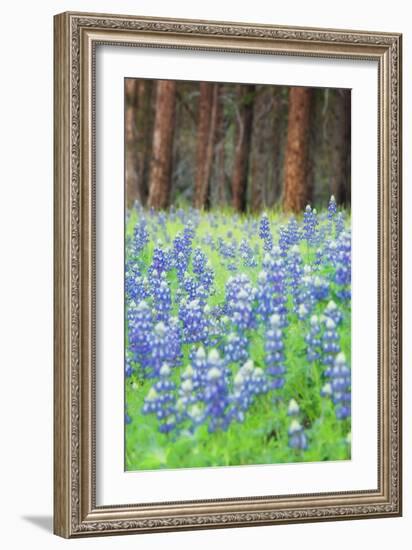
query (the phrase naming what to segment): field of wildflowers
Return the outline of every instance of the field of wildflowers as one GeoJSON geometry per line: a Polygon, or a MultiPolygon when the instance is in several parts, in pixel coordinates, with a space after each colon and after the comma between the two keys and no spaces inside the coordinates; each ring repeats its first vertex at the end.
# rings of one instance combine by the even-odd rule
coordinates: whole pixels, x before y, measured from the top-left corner
{"type": "Polygon", "coordinates": [[[125,369],[125,441],[127,470],[282,463],[288,462],[350,459],[351,403],[351,247],[350,212],[338,209],[334,197],[320,213],[308,206],[301,216],[295,217],[272,211],[257,215],[241,215],[223,210],[202,212],[189,208],[171,208],[167,211],[149,211],[136,204],[128,213],[126,223],[125,306],[126,346],[125,369]]]}

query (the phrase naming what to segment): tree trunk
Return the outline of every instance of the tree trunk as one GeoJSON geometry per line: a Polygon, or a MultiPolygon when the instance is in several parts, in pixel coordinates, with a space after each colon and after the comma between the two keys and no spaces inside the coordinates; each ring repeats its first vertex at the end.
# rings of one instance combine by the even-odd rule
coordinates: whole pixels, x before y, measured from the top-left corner
{"type": "Polygon", "coordinates": [[[125,145],[126,149],[125,160],[125,167],[126,189],[127,205],[130,206],[136,200],[142,201],[139,183],[139,163],[138,156],[137,133],[138,83],[137,79],[125,79],[125,145]]]}
{"type": "Polygon", "coordinates": [[[137,91],[138,101],[137,124],[138,154],[138,183],[140,191],[140,199],[143,204],[147,201],[148,191],[148,183],[150,168],[150,152],[152,139],[153,125],[153,113],[154,109],[152,103],[152,93],[153,83],[149,80],[139,79],[137,91]]]}
{"type": "Polygon", "coordinates": [[[203,208],[207,205],[213,157],[213,151],[215,143],[218,102],[219,85],[205,82],[200,82],[200,89],[197,142],[195,191],[194,198],[194,206],[199,209],[203,208]]]}
{"type": "Polygon", "coordinates": [[[222,96],[224,92],[223,85],[220,85],[216,119],[216,156],[215,154],[216,162],[215,168],[216,186],[216,192],[215,197],[218,205],[222,206],[227,203],[226,188],[225,151],[225,139],[226,135],[225,128],[225,121],[222,96]]]}
{"type": "Polygon", "coordinates": [[[332,133],[332,159],[331,190],[338,204],[347,206],[350,202],[351,196],[351,180],[350,167],[351,145],[351,94],[350,90],[342,89],[337,91],[335,99],[334,106],[332,133]]]}
{"type": "Polygon", "coordinates": [[[238,90],[238,97],[240,101],[240,109],[238,115],[238,121],[236,135],[236,143],[232,183],[232,203],[234,208],[238,211],[243,212],[246,208],[246,197],[248,176],[249,160],[249,155],[251,139],[253,118],[253,101],[255,90],[255,85],[239,85],[238,90]]]}
{"type": "Polygon", "coordinates": [[[273,167],[277,158],[277,152],[274,145],[275,107],[274,95],[272,86],[263,85],[258,87],[258,91],[254,100],[253,111],[253,122],[251,144],[250,204],[252,212],[259,212],[266,204],[267,187],[269,183],[274,184],[273,167]]]}
{"type": "Polygon", "coordinates": [[[150,170],[150,176],[148,206],[159,209],[168,207],[169,202],[171,183],[171,167],[174,125],[176,90],[176,81],[168,80],[158,80],[156,88],[156,105],[153,135],[152,156],[150,170]]]}
{"type": "Polygon", "coordinates": [[[283,206],[285,211],[299,212],[303,211],[308,200],[308,135],[310,115],[311,93],[311,88],[296,87],[292,87],[289,93],[289,107],[287,140],[285,157],[284,178],[284,197],[283,206]]]}

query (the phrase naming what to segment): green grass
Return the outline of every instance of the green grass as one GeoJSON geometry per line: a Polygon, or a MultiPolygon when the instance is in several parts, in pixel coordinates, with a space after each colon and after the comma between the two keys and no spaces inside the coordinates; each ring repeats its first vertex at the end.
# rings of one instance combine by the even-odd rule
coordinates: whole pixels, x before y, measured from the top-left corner
{"type": "MultiPolygon", "coordinates": [[[[350,444],[348,440],[351,420],[337,421],[332,401],[321,397],[320,390],[324,383],[321,364],[309,365],[306,359],[306,347],[304,339],[308,324],[299,320],[295,314],[289,314],[290,323],[285,332],[286,365],[287,369],[285,386],[280,390],[258,397],[247,413],[243,423],[232,423],[226,432],[208,433],[206,425],[200,427],[193,433],[163,434],[158,431],[158,420],[152,415],[142,415],[143,401],[154,381],[139,378],[136,373],[126,380],[125,395],[128,413],[132,420],[126,427],[126,470],[132,470],[283,463],[291,462],[341,460],[350,458],[350,444]],[[288,402],[293,398],[298,402],[301,410],[299,417],[307,435],[309,443],[307,451],[298,451],[288,447],[288,430],[291,418],[287,415],[288,402]]],[[[215,292],[208,301],[211,306],[221,304],[225,297],[225,284],[232,273],[223,265],[218,252],[204,249],[215,272],[215,292]]],[[[197,227],[194,246],[202,246],[199,239],[208,234],[225,238],[228,229],[239,242],[243,237],[240,222],[211,228],[205,213],[197,227]]],[[[263,326],[259,327],[253,331],[249,331],[250,355],[256,365],[265,369],[263,326]]],[[[338,329],[342,351],[350,358],[350,309],[345,309],[343,321],[338,329]]],[[[156,233],[149,223],[149,242],[140,257],[146,269],[150,266],[154,246],[159,239],[165,244],[161,232],[156,233]]],[[[257,268],[241,268],[255,284],[260,268],[263,254],[260,237],[256,236],[248,241],[253,247],[257,242],[260,247],[257,268]]],[[[184,358],[182,366],[173,369],[173,378],[178,385],[181,373],[187,365],[190,345],[183,345],[184,358]]],[[[273,212],[269,214],[276,243],[278,227],[286,221],[282,214],[273,212]]],[[[329,299],[333,299],[338,306],[342,306],[336,295],[336,289],[332,284],[330,297],[317,305],[315,313],[321,314],[329,299]]],[[[184,228],[182,223],[168,220],[167,231],[171,239],[184,228]]],[[[302,242],[301,251],[305,263],[312,263],[315,253],[302,242]]],[[[131,236],[137,220],[137,214],[134,210],[127,221],[126,234],[131,236]]],[[[177,274],[172,270],[168,274],[173,296],[178,286],[177,274]]],[[[228,211],[220,214],[232,220],[232,213],[228,211]]],[[[330,275],[330,269],[325,268],[321,275],[330,275]]]]}

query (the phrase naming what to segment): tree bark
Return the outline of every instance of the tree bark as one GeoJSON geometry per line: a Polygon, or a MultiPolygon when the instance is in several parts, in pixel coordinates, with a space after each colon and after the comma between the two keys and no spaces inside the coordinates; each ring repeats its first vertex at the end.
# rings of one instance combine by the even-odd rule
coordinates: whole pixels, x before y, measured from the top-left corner
{"type": "Polygon", "coordinates": [[[238,211],[242,212],[246,210],[247,194],[247,188],[249,161],[249,156],[252,130],[253,116],[253,102],[255,90],[255,85],[239,85],[238,90],[238,96],[240,103],[240,107],[238,115],[238,121],[236,135],[236,143],[232,183],[232,203],[234,208],[238,211]]]}
{"type": "Polygon", "coordinates": [[[308,200],[308,135],[310,115],[311,95],[311,88],[294,87],[289,90],[289,107],[287,140],[285,157],[284,178],[284,195],[283,206],[285,211],[299,212],[303,211],[308,200]]]}
{"type": "Polygon", "coordinates": [[[332,164],[331,168],[332,172],[331,177],[331,190],[338,204],[347,206],[350,202],[351,196],[350,166],[351,148],[351,94],[350,90],[342,89],[337,90],[334,105],[334,110],[332,133],[332,152],[331,156],[332,164]]]}
{"type": "Polygon", "coordinates": [[[138,171],[139,185],[141,201],[144,205],[147,200],[148,192],[148,182],[150,170],[150,152],[152,139],[153,125],[153,113],[154,109],[152,103],[152,92],[153,84],[150,80],[140,79],[138,83],[137,93],[138,99],[137,126],[138,154],[138,171]]]}
{"type": "Polygon", "coordinates": [[[200,82],[200,89],[197,141],[196,166],[196,173],[194,203],[195,208],[201,209],[207,206],[211,173],[212,169],[213,153],[215,143],[218,103],[219,85],[205,82],[200,82]]]}
{"type": "Polygon", "coordinates": [[[139,178],[139,166],[137,140],[137,120],[138,98],[138,81],[135,79],[125,79],[125,144],[126,148],[125,161],[126,194],[128,207],[136,200],[141,201],[142,198],[140,193],[139,178]]]}
{"type": "Polygon", "coordinates": [[[175,110],[176,96],[176,81],[162,80],[158,80],[156,87],[156,100],[155,117],[153,133],[152,153],[149,188],[148,206],[158,209],[167,208],[169,201],[171,186],[171,173],[175,110]]]}
{"type": "Polygon", "coordinates": [[[221,206],[227,204],[226,187],[225,153],[225,139],[226,135],[225,126],[225,121],[222,97],[224,93],[224,89],[223,85],[220,85],[219,90],[219,95],[216,118],[216,163],[215,167],[216,181],[216,196],[217,203],[221,206]]]}
{"type": "Polygon", "coordinates": [[[274,137],[275,108],[274,93],[272,86],[263,85],[258,87],[258,91],[254,100],[253,111],[253,119],[251,145],[250,194],[249,200],[250,202],[250,207],[253,212],[258,212],[266,205],[267,187],[274,184],[274,165],[277,160],[277,153],[274,137]]]}

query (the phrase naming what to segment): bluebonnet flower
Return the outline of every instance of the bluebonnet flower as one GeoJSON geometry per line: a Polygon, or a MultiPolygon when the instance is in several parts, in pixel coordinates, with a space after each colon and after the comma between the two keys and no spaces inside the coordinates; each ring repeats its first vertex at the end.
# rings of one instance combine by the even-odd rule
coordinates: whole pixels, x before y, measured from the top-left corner
{"type": "Polygon", "coordinates": [[[159,376],[160,370],[163,364],[167,363],[169,367],[173,367],[180,363],[181,357],[181,346],[179,326],[175,318],[170,318],[168,325],[161,321],[156,324],[151,332],[148,336],[148,345],[149,351],[145,359],[145,370],[147,373],[147,377],[159,376]]]}
{"type": "MultiPolygon", "coordinates": [[[[181,376],[181,381],[178,390],[178,394],[176,402],[176,409],[178,422],[181,423],[188,418],[191,425],[191,431],[193,431],[194,427],[193,419],[190,413],[193,405],[197,403],[198,399],[195,389],[195,384],[193,379],[194,375],[194,370],[191,364],[188,364],[181,376]]],[[[196,423],[202,420],[199,416],[196,419],[196,423]]]]}
{"type": "Polygon", "coordinates": [[[297,245],[293,245],[290,249],[287,263],[288,281],[288,285],[291,293],[294,299],[296,305],[296,298],[298,294],[301,281],[304,271],[303,263],[299,248],[297,245]]]}
{"type": "Polygon", "coordinates": [[[134,254],[138,255],[144,248],[148,244],[149,238],[147,230],[146,221],[144,217],[135,225],[133,233],[133,250],[134,254]]]}
{"type": "Polygon", "coordinates": [[[324,332],[322,336],[322,348],[323,354],[322,359],[322,363],[327,366],[325,373],[326,376],[329,376],[330,370],[334,362],[336,354],[340,351],[339,336],[336,330],[336,325],[334,321],[329,317],[325,317],[324,322],[325,328],[324,332]]]}
{"type": "Polygon", "coordinates": [[[239,250],[240,256],[245,267],[255,267],[257,266],[257,262],[255,258],[254,252],[252,248],[244,238],[239,245],[239,250]]]}
{"type": "Polygon", "coordinates": [[[202,273],[198,275],[198,279],[199,283],[205,290],[206,294],[211,294],[213,291],[213,287],[215,276],[214,270],[211,266],[210,262],[207,262],[206,266],[202,273]]]}
{"type": "Polygon", "coordinates": [[[208,427],[208,432],[214,432],[219,429],[226,430],[230,421],[227,414],[227,408],[229,404],[229,389],[227,376],[222,359],[220,357],[219,353],[216,349],[212,349],[208,354],[207,359],[207,365],[206,382],[203,394],[204,406],[204,412],[208,427]]]}
{"type": "Polygon", "coordinates": [[[334,195],[331,195],[330,200],[328,206],[328,216],[329,220],[332,220],[335,216],[337,212],[337,208],[336,201],[334,195]]]}
{"type": "Polygon", "coordinates": [[[153,256],[151,265],[149,269],[149,274],[154,276],[159,275],[171,269],[171,259],[170,254],[166,251],[162,249],[161,243],[158,243],[153,252],[153,256]]]}
{"type": "Polygon", "coordinates": [[[184,275],[187,270],[190,261],[191,247],[190,249],[193,228],[189,227],[185,227],[184,234],[180,233],[177,234],[173,242],[173,264],[176,269],[179,280],[183,279],[184,275]]]}
{"type": "Polygon", "coordinates": [[[130,262],[127,262],[125,270],[125,293],[127,302],[133,302],[138,303],[143,300],[149,297],[150,293],[149,285],[147,279],[141,273],[137,265],[130,262]]]}
{"type": "Polygon", "coordinates": [[[253,304],[255,297],[255,290],[246,275],[242,274],[237,276],[229,278],[229,279],[226,285],[226,304],[227,314],[231,319],[234,325],[241,331],[252,328],[254,324],[254,315],[253,304]]]}
{"type": "Polygon", "coordinates": [[[183,239],[185,246],[186,250],[190,250],[191,248],[195,233],[194,227],[192,221],[190,220],[185,224],[183,232],[183,239]]]}
{"type": "Polygon", "coordinates": [[[201,345],[197,348],[192,348],[190,355],[191,364],[193,371],[192,379],[194,387],[194,390],[197,394],[200,401],[204,398],[203,394],[204,388],[206,384],[206,377],[208,368],[207,357],[205,349],[203,345],[201,345]]]}
{"type": "Polygon", "coordinates": [[[190,343],[203,342],[206,340],[208,333],[208,329],[207,320],[204,311],[204,307],[198,299],[196,299],[189,301],[185,299],[181,303],[179,313],[179,317],[183,325],[183,334],[185,343],[190,343]]]}
{"type": "Polygon", "coordinates": [[[307,344],[307,358],[308,362],[312,363],[320,359],[321,355],[321,347],[322,343],[321,334],[321,327],[319,321],[318,315],[312,315],[310,319],[310,329],[308,333],[305,338],[306,346],[307,344]]]}
{"type": "Polygon", "coordinates": [[[131,359],[129,355],[126,356],[125,365],[125,376],[126,378],[130,378],[132,376],[133,372],[133,368],[131,363],[131,359]]]}
{"type": "Polygon", "coordinates": [[[343,300],[349,300],[351,297],[351,239],[350,232],[345,231],[340,234],[337,241],[337,250],[335,283],[341,287],[337,293],[338,297],[343,300]]]}
{"type": "Polygon", "coordinates": [[[340,324],[343,318],[342,312],[341,311],[333,300],[330,300],[327,305],[324,311],[325,316],[326,316],[330,318],[334,321],[336,325],[340,324]]]}
{"type": "Polygon", "coordinates": [[[288,416],[290,416],[292,420],[291,420],[288,432],[289,438],[289,447],[298,450],[306,450],[308,447],[308,443],[306,435],[303,428],[300,423],[298,419],[300,412],[300,408],[296,400],[292,398],[289,402],[287,412],[288,416]]]}
{"type": "Polygon", "coordinates": [[[246,336],[242,334],[231,332],[227,337],[224,342],[223,349],[223,354],[226,364],[235,363],[241,363],[245,362],[248,358],[248,348],[249,342],[246,336]]]}
{"type": "Polygon", "coordinates": [[[207,257],[204,253],[200,248],[196,248],[193,253],[192,260],[192,265],[193,273],[199,276],[200,277],[204,272],[206,268],[207,262],[207,257]]]}
{"type": "Polygon", "coordinates": [[[279,247],[274,247],[271,254],[265,254],[262,265],[263,269],[258,275],[258,282],[256,292],[256,296],[257,304],[256,311],[266,322],[270,316],[276,313],[280,315],[282,327],[286,324],[286,316],[287,310],[286,303],[287,299],[286,284],[286,272],[283,259],[279,247]]]}
{"type": "Polygon", "coordinates": [[[267,368],[266,371],[271,380],[270,385],[272,389],[278,389],[283,387],[285,381],[284,376],[286,369],[284,363],[285,362],[283,336],[280,315],[275,314],[270,317],[269,329],[266,331],[265,338],[265,355],[267,368]]]}
{"type": "Polygon", "coordinates": [[[132,420],[127,411],[125,413],[125,424],[131,424],[132,420]]]}
{"type": "Polygon", "coordinates": [[[279,247],[281,248],[283,257],[287,255],[287,251],[293,246],[298,244],[301,238],[298,224],[295,218],[292,216],[288,222],[287,226],[281,226],[279,229],[279,247]]]}
{"type": "Polygon", "coordinates": [[[233,389],[229,399],[231,406],[229,415],[230,419],[234,419],[240,422],[244,421],[246,411],[250,408],[257,395],[266,393],[270,387],[264,372],[261,368],[254,366],[253,361],[249,360],[238,370],[234,378],[233,389]]]}
{"type": "Polygon", "coordinates": [[[304,274],[301,279],[300,284],[296,292],[295,298],[296,304],[295,310],[301,320],[305,319],[313,310],[317,302],[318,302],[327,298],[330,291],[330,287],[329,283],[325,278],[313,273],[311,266],[305,265],[304,270],[304,274]],[[303,303],[304,307],[304,314],[301,307],[303,303]]]}
{"type": "Polygon", "coordinates": [[[294,418],[291,422],[288,432],[289,438],[289,447],[298,450],[306,450],[308,447],[308,442],[307,437],[302,426],[298,420],[294,418]]]}
{"type": "Polygon", "coordinates": [[[153,278],[153,302],[157,320],[166,322],[170,316],[172,306],[171,291],[167,280],[164,271],[161,277],[153,278]]]}
{"type": "Polygon", "coordinates": [[[218,242],[218,246],[219,252],[221,256],[224,260],[228,260],[228,267],[231,266],[233,271],[233,267],[236,267],[236,257],[237,245],[235,240],[230,242],[226,242],[223,238],[219,237],[218,242]]]}
{"type": "Polygon", "coordinates": [[[321,393],[323,396],[331,398],[335,406],[336,417],[340,420],[348,418],[351,414],[351,371],[347,364],[345,354],[341,352],[336,355],[333,367],[329,370],[328,381],[323,387],[321,393]]]}
{"type": "Polygon", "coordinates": [[[317,236],[316,234],[318,222],[317,218],[316,209],[312,210],[311,206],[307,205],[304,213],[303,220],[303,233],[304,237],[308,244],[314,246],[317,242],[317,236]]]}
{"type": "Polygon", "coordinates": [[[165,362],[159,370],[159,379],[152,387],[145,398],[142,410],[143,414],[155,414],[159,422],[159,431],[162,433],[170,433],[176,426],[176,404],[175,391],[176,387],[173,381],[170,380],[171,369],[165,362]]]}
{"type": "Polygon", "coordinates": [[[329,282],[324,278],[316,274],[313,278],[313,296],[316,301],[320,301],[325,299],[328,297],[330,288],[329,282]]]}
{"type": "Polygon", "coordinates": [[[266,213],[264,213],[261,218],[260,222],[259,231],[259,237],[263,240],[264,244],[263,246],[264,250],[270,252],[273,246],[273,239],[270,228],[270,223],[268,217],[266,213]]]}
{"type": "Polygon", "coordinates": [[[146,359],[150,352],[150,339],[153,327],[153,317],[152,312],[149,306],[145,301],[141,301],[136,307],[130,303],[128,307],[128,325],[129,347],[132,355],[133,361],[139,365],[142,372],[146,375],[146,359]]]}

